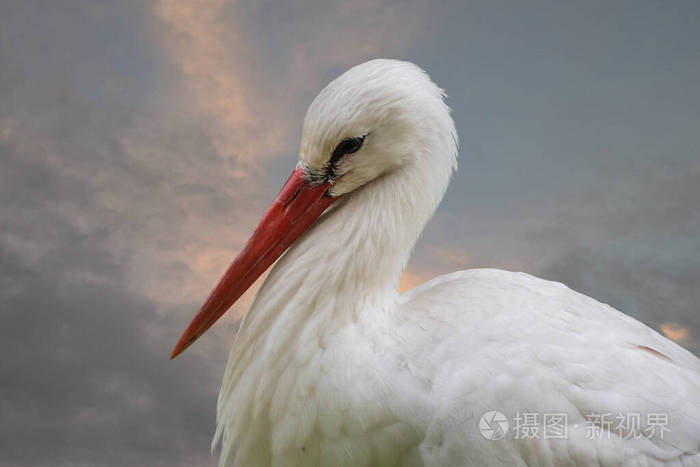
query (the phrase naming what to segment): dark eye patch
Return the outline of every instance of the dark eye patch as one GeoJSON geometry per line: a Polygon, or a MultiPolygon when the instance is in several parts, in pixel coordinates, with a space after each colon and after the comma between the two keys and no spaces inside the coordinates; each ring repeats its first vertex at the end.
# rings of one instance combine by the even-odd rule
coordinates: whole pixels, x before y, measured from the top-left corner
{"type": "Polygon", "coordinates": [[[334,150],[330,159],[330,164],[334,164],[336,162],[345,155],[354,153],[358,151],[361,147],[365,139],[364,135],[359,137],[353,137],[347,138],[343,140],[338,144],[334,150]]]}

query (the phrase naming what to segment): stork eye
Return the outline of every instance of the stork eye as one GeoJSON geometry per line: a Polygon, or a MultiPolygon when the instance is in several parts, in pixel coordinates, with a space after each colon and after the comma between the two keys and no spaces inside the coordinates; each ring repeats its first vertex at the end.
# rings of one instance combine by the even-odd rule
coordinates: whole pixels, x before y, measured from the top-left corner
{"type": "Polygon", "coordinates": [[[341,141],[337,146],[333,152],[330,160],[331,164],[332,164],[339,160],[342,156],[354,153],[358,151],[361,147],[363,143],[365,136],[359,137],[353,137],[347,138],[341,141]]]}

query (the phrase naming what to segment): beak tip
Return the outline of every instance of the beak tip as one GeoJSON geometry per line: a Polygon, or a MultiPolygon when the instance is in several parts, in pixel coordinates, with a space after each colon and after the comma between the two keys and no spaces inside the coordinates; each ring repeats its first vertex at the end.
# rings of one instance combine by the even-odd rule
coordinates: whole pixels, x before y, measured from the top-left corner
{"type": "Polygon", "coordinates": [[[172,350],[170,354],[170,360],[174,359],[186,350],[196,339],[196,338],[185,339],[188,334],[187,331],[180,339],[177,343],[172,350]]]}
{"type": "Polygon", "coordinates": [[[179,350],[177,345],[176,347],[174,347],[170,354],[170,355],[169,359],[172,360],[176,358],[182,351],[180,348],[179,350]]]}

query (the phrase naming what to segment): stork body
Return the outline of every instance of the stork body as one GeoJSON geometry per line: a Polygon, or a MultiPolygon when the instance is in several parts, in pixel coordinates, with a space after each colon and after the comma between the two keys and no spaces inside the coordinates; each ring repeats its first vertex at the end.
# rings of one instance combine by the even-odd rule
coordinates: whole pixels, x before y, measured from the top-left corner
{"type": "Polygon", "coordinates": [[[270,249],[287,252],[277,261],[252,302],[234,343],[219,398],[216,437],[222,444],[221,464],[226,464],[234,451],[236,465],[350,465],[507,466],[514,465],[699,466],[700,458],[700,362],[696,357],[632,318],[562,285],[523,274],[496,270],[460,271],[437,278],[401,295],[395,287],[420,232],[440,202],[456,164],[456,133],[440,90],[413,64],[377,59],[349,70],[320,93],[306,115],[298,168],[299,180],[293,175],[241,254],[176,347],[175,356],[194,340],[238,297],[224,292],[251,278],[250,268],[261,268],[258,255],[268,262],[270,249]],[[488,439],[478,428],[482,416],[493,409],[504,414],[512,424],[525,414],[539,414],[538,435],[509,432],[499,440],[488,439]],[[285,231],[296,231],[294,239],[265,248],[257,248],[279,230],[278,215],[292,220],[285,231]],[[566,437],[544,437],[544,416],[556,414],[566,423],[566,437]],[[640,426],[607,424],[596,415],[639,414],[640,426]],[[666,415],[664,426],[650,431],[648,414],[666,415]],[[296,220],[316,209],[321,216],[309,227],[296,220]],[[315,189],[330,208],[311,199],[315,189]]]}

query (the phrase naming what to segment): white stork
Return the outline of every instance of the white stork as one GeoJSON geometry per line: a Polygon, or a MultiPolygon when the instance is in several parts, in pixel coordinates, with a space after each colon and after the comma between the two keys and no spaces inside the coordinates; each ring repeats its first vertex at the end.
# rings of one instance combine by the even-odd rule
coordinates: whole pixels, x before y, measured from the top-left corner
{"type": "Polygon", "coordinates": [[[460,271],[440,276],[404,294],[397,293],[397,283],[416,241],[443,196],[456,163],[457,134],[442,92],[417,65],[393,60],[373,60],[350,69],[320,92],[306,114],[297,166],[250,238],[174,348],[174,358],[211,326],[269,266],[278,259],[248,309],[233,346],[220,393],[215,440],[222,443],[221,465],[227,464],[234,453],[236,465],[255,466],[285,465],[568,466],[700,466],[700,359],[634,319],[562,285],[525,274],[489,269],[460,271]]]}

